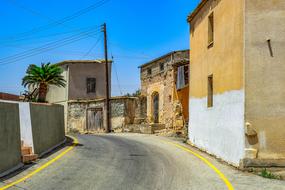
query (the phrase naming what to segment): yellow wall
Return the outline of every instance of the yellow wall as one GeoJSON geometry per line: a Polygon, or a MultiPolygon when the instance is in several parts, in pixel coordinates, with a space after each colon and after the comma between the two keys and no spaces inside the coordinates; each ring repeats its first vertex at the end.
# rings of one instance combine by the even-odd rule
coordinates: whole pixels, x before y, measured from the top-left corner
{"type": "Polygon", "coordinates": [[[201,98],[207,96],[207,76],[213,74],[214,88],[214,94],[219,94],[227,91],[243,89],[243,5],[242,0],[209,0],[209,1],[196,16],[191,22],[191,27],[190,42],[191,52],[190,61],[191,65],[190,80],[190,97],[201,98]],[[212,9],[214,13],[214,44],[212,48],[208,48],[208,16],[212,13],[212,9]]]}
{"type": "Polygon", "coordinates": [[[246,93],[245,100],[245,113],[246,121],[250,123],[252,127],[257,133],[257,139],[251,143],[249,138],[246,145],[258,149],[258,159],[285,159],[285,55],[284,51],[285,43],[285,0],[270,0],[266,1],[254,0],[246,0],[246,4],[245,49],[245,76],[246,82],[245,89],[246,93]],[[273,53],[273,57],[270,56],[269,48],[267,43],[267,39],[271,39],[273,53]]]}
{"type": "Polygon", "coordinates": [[[191,65],[190,72],[190,81],[189,128],[188,130],[190,142],[196,146],[238,167],[241,161],[244,157],[245,147],[244,122],[244,76],[243,35],[244,27],[243,23],[244,17],[243,0],[208,0],[191,22],[190,45],[191,52],[190,61],[191,65]],[[214,20],[214,42],[212,47],[208,47],[208,17],[213,13],[214,20]],[[213,107],[208,107],[207,101],[208,89],[208,76],[213,74],[213,107]]]}
{"type": "Polygon", "coordinates": [[[200,143],[199,146],[238,166],[238,160],[235,160],[235,152],[230,151],[235,148],[239,149],[243,146],[235,145],[226,135],[238,134],[233,138],[241,144],[245,141],[244,156],[241,152],[239,158],[262,159],[270,159],[272,164],[279,162],[271,159],[285,159],[285,63],[285,56],[284,52],[285,42],[285,0],[270,0],[266,1],[254,0],[208,0],[191,22],[190,45],[191,49],[190,96],[190,118],[189,139],[200,143]],[[214,104],[213,108],[207,108],[206,102],[199,101],[207,97],[207,76],[213,74],[214,104]],[[214,12],[214,46],[208,49],[208,16],[214,12]],[[246,126],[255,131],[257,136],[250,136],[246,126]],[[273,53],[271,57],[267,42],[270,38],[273,53]],[[257,155],[248,155],[248,150],[257,150],[257,155]],[[231,147],[215,139],[224,138],[226,144],[232,143],[231,147]],[[209,120],[206,125],[202,118],[209,120]],[[227,92],[240,92],[234,95],[227,92]],[[228,116],[235,116],[229,120],[228,116]],[[210,136],[216,137],[213,141],[210,136]],[[215,104],[219,98],[220,103],[215,104]]]}

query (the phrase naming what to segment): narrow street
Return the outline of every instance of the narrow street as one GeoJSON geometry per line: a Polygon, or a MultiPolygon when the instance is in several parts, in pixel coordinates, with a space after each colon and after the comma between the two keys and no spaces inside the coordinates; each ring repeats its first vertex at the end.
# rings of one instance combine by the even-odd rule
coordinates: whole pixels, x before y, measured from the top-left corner
{"type": "MultiPolygon", "coordinates": [[[[131,134],[113,134],[111,135],[78,135],[77,138],[80,144],[54,163],[25,181],[18,184],[10,189],[15,190],[25,189],[26,190],[50,190],[54,189],[59,190],[108,190],[112,189],[121,190],[145,189],[178,190],[190,189],[199,190],[216,190],[229,189],[224,182],[215,171],[202,161],[190,153],[174,145],[166,142],[171,142],[180,144],[199,154],[208,160],[225,175],[235,189],[239,190],[248,189],[254,190],[271,189],[278,190],[285,189],[285,182],[281,181],[265,179],[261,177],[238,171],[231,167],[217,161],[209,156],[179,142],[161,137],[147,135],[131,134]]],[[[0,189],[7,183],[15,181],[21,178],[41,165],[55,157],[66,149],[67,147],[52,155],[40,161],[38,164],[10,179],[0,183],[0,189]]]]}

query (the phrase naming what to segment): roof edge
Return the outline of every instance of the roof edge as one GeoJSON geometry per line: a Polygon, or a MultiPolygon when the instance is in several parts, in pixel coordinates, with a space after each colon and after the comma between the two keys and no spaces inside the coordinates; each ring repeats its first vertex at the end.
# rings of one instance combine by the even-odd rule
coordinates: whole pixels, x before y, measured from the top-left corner
{"type": "Polygon", "coordinates": [[[146,63],[139,66],[137,67],[140,68],[144,67],[148,65],[149,65],[154,62],[164,58],[170,55],[174,54],[178,52],[182,52],[191,51],[188,49],[184,49],[186,50],[180,50],[172,51],[159,57],[152,60],[146,63]]]}
{"type": "Polygon", "coordinates": [[[198,13],[204,6],[208,1],[209,0],[202,0],[193,12],[189,14],[187,18],[187,22],[190,23],[198,13]]]}
{"type": "MultiPolygon", "coordinates": [[[[69,64],[77,64],[84,63],[82,64],[95,63],[105,63],[105,60],[101,60],[97,59],[99,60],[68,60],[62,61],[58,63],[56,63],[56,65],[60,65],[58,66],[69,64]]],[[[108,60],[108,63],[113,63],[113,60],[108,60]]]]}

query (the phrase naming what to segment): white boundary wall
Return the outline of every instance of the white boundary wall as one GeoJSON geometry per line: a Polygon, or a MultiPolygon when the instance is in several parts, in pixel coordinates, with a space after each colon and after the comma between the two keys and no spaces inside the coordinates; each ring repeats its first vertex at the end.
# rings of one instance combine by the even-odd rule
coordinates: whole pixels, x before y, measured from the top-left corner
{"type": "Polygon", "coordinates": [[[189,138],[190,142],[199,148],[222,159],[235,166],[239,166],[240,160],[244,158],[245,141],[244,128],[244,110],[245,94],[244,90],[237,90],[214,95],[213,100],[214,106],[210,108],[207,107],[207,97],[201,98],[196,98],[190,97],[189,117],[189,138]]]}

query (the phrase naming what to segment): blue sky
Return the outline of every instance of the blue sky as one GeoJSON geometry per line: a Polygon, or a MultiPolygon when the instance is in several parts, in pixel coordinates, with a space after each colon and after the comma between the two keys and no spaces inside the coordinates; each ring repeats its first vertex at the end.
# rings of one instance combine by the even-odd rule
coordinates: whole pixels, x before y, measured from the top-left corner
{"type": "Polygon", "coordinates": [[[0,21],[1,25],[0,36],[0,91],[18,94],[24,90],[21,84],[21,80],[25,73],[26,69],[29,64],[37,64],[49,62],[56,63],[65,60],[90,59],[103,59],[103,42],[102,33],[96,32],[88,38],[36,55],[12,62],[7,57],[71,36],[79,33],[81,29],[95,28],[105,22],[107,23],[109,43],[109,56],[113,56],[114,60],[114,64],[112,74],[112,95],[121,95],[121,93],[133,92],[140,87],[139,71],[138,66],[157,57],[174,50],[189,49],[189,27],[186,21],[187,15],[196,7],[200,0],[109,0],[103,5],[74,19],[62,24],[53,25],[55,20],[59,20],[91,5],[100,0],[20,0],[0,0],[0,21]],[[37,28],[44,26],[42,31],[37,28]]]}

